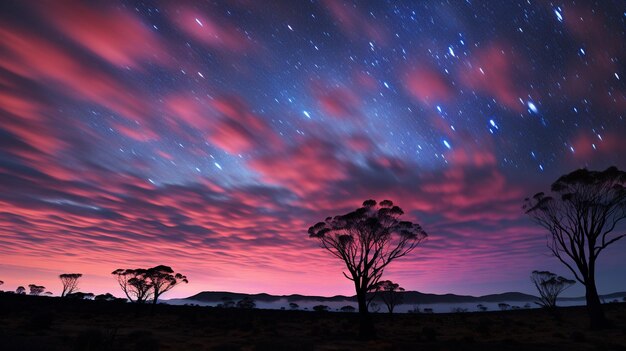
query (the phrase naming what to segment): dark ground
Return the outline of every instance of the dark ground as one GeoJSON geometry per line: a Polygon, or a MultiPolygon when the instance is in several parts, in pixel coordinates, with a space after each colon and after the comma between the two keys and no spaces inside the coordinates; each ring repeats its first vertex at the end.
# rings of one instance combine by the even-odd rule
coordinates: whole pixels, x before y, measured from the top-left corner
{"type": "Polygon", "coordinates": [[[356,313],[340,313],[297,311],[222,309],[205,307],[157,305],[153,314],[150,307],[121,303],[93,301],[74,301],[60,298],[28,296],[0,293],[0,351],[49,350],[299,350],[510,350],[626,350],[626,303],[603,305],[614,326],[608,330],[589,331],[584,307],[559,308],[557,317],[547,311],[541,309],[471,313],[373,315],[379,335],[377,340],[364,342],[357,339],[358,317],[356,313]]]}

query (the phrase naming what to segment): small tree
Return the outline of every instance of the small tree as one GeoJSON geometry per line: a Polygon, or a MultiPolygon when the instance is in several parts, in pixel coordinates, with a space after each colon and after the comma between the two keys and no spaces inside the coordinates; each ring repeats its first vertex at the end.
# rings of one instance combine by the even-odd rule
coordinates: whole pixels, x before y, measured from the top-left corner
{"type": "Polygon", "coordinates": [[[345,277],[354,283],[357,296],[360,319],[359,335],[363,338],[371,338],[375,336],[375,330],[368,313],[367,293],[372,290],[381,278],[386,267],[393,261],[408,254],[428,236],[418,223],[397,220],[405,212],[399,207],[393,205],[392,201],[384,200],[377,204],[375,200],[366,200],[363,206],[352,212],[342,215],[326,218],[324,222],[320,222],[309,228],[308,233],[311,238],[318,239],[320,246],[345,263],[349,274],[343,273],[345,277]]]}
{"type": "Polygon", "coordinates": [[[289,303],[289,306],[291,310],[297,310],[299,307],[300,306],[296,303],[293,302],[289,303]]]}
{"type": "Polygon", "coordinates": [[[148,270],[144,269],[117,269],[111,273],[115,276],[122,290],[130,301],[139,304],[143,303],[151,297],[152,285],[146,274],[148,270]]]}
{"type": "Polygon", "coordinates": [[[96,297],[95,296],[93,293],[75,292],[73,293],[71,293],[64,295],[68,298],[78,300],[92,300],[96,297]]]}
{"type": "Polygon", "coordinates": [[[45,287],[34,284],[31,284],[27,287],[29,287],[29,295],[38,296],[45,292],[45,287]]]}
{"type": "Polygon", "coordinates": [[[327,312],[329,311],[329,307],[326,305],[315,305],[317,306],[313,306],[313,310],[317,312],[327,312]]]}
{"type": "Polygon", "coordinates": [[[23,286],[18,286],[18,289],[17,287],[15,293],[21,295],[25,294],[26,290],[23,286]]]}
{"type": "Polygon", "coordinates": [[[546,308],[555,308],[557,299],[560,294],[575,283],[575,281],[557,275],[548,271],[538,271],[534,270],[531,275],[531,279],[540,294],[540,301],[535,303],[546,308]]]}
{"type": "Polygon", "coordinates": [[[524,211],[537,223],[550,231],[548,246],[554,256],[574,274],[575,279],[585,286],[586,303],[592,329],[605,327],[608,323],[604,314],[598,294],[595,275],[597,259],[600,253],[612,244],[626,236],[626,233],[614,234],[614,230],[622,220],[626,219],[626,173],[613,166],[603,171],[590,171],[586,169],[580,169],[562,176],[552,184],[551,189],[554,196],[548,196],[543,193],[537,193],[531,198],[525,199],[524,211]]]}
{"type": "Polygon", "coordinates": [[[500,309],[500,310],[505,311],[509,309],[510,309],[511,306],[507,303],[499,303],[498,306],[500,309]]]}
{"type": "Polygon", "coordinates": [[[158,298],[164,293],[170,290],[180,283],[188,283],[187,277],[179,273],[175,273],[171,267],[163,265],[161,265],[147,269],[144,275],[151,285],[153,298],[153,304],[157,304],[158,298]]]}
{"type": "Polygon", "coordinates": [[[96,301],[112,301],[116,300],[116,297],[113,295],[109,293],[104,293],[106,294],[100,294],[95,296],[94,299],[96,301]]]}
{"type": "Polygon", "coordinates": [[[253,309],[257,306],[256,305],[255,301],[251,298],[246,296],[244,298],[237,302],[236,307],[242,309],[253,309]]]}
{"type": "Polygon", "coordinates": [[[341,313],[342,312],[353,312],[357,309],[356,308],[350,305],[347,305],[340,308],[341,313]]]}
{"type": "Polygon", "coordinates": [[[375,285],[374,290],[380,296],[387,308],[389,313],[392,314],[394,309],[397,305],[402,303],[403,297],[404,288],[400,287],[400,285],[389,280],[383,280],[385,281],[380,281],[375,285]]]}
{"type": "Polygon", "coordinates": [[[484,312],[488,310],[488,307],[487,307],[482,304],[479,304],[476,306],[479,311],[484,312]]]}
{"type": "Polygon", "coordinates": [[[63,287],[61,297],[63,297],[74,292],[78,290],[78,279],[83,275],[79,273],[67,273],[65,274],[60,274],[59,277],[62,283],[63,287]]]}
{"type": "Polygon", "coordinates": [[[224,308],[231,308],[235,307],[235,303],[232,298],[228,296],[225,296],[221,298],[222,303],[219,304],[215,307],[224,308]]]}

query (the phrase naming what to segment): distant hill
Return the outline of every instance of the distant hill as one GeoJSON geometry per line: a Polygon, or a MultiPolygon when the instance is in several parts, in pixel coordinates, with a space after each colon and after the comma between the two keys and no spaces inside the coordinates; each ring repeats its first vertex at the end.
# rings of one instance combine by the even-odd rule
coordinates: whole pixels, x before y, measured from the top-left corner
{"type": "MultiPolygon", "coordinates": [[[[403,304],[409,304],[416,305],[423,304],[466,303],[489,302],[494,303],[507,301],[508,302],[528,302],[537,301],[538,297],[531,295],[518,292],[509,292],[479,296],[460,295],[450,294],[435,294],[423,293],[416,291],[407,291],[403,293],[403,304]]],[[[289,295],[272,295],[265,293],[253,294],[237,293],[221,291],[205,291],[182,300],[189,300],[207,302],[222,302],[224,298],[237,301],[247,297],[259,302],[276,302],[282,299],[292,302],[305,301],[326,302],[349,301],[356,302],[356,296],[347,296],[339,295],[330,297],[318,296],[311,296],[295,294],[289,295]]],[[[618,299],[620,300],[626,296],[626,292],[618,292],[610,294],[601,295],[600,298],[607,301],[618,299]]],[[[576,297],[572,298],[566,298],[558,299],[563,301],[584,300],[584,297],[576,297]]]]}

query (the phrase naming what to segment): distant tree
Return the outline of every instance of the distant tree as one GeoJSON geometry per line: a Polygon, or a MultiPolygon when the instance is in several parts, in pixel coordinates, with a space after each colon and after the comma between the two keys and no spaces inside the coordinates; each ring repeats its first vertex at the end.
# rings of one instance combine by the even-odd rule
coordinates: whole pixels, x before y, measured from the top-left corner
{"type": "Polygon", "coordinates": [[[356,311],[356,308],[350,305],[347,305],[340,308],[341,313],[342,312],[352,312],[356,311]]]}
{"type": "Polygon", "coordinates": [[[242,309],[253,309],[257,306],[256,305],[255,301],[251,298],[247,296],[237,302],[236,307],[242,309]]]}
{"type": "Polygon", "coordinates": [[[315,305],[317,306],[313,306],[313,310],[317,312],[327,312],[329,311],[329,307],[326,305],[315,305]]]}
{"type": "Polygon", "coordinates": [[[52,292],[48,291],[47,291],[43,294],[47,296],[51,296],[54,294],[52,292]]]}
{"type": "Polygon", "coordinates": [[[78,279],[83,275],[79,273],[66,273],[64,274],[60,274],[59,277],[62,283],[63,287],[61,297],[63,297],[74,292],[78,290],[78,279]]]}
{"type": "Polygon", "coordinates": [[[523,305],[524,310],[525,309],[529,309],[531,308],[531,304],[529,303],[527,303],[523,305]]]}
{"type": "Polygon", "coordinates": [[[65,295],[67,298],[79,300],[92,300],[96,297],[95,296],[93,293],[75,292],[74,293],[70,293],[65,295]]]}
{"type": "Polygon", "coordinates": [[[0,285],[3,285],[4,283],[4,281],[0,280],[0,285]]]}
{"type": "Polygon", "coordinates": [[[299,307],[300,306],[296,303],[293,302],[289,303],[289,305],[290,309],[295,310],[297,310],[299,307]]]}
{"type": "Polygon", "coordinates": [[[488,307],[487,307],[482,304],[479,304],[476,306],[479,311],[484,312],[488,310],[488,307]]]}
{"type": "Polygon", "coordinates": [[[500,310],[505,311],[509,309],[510,309],[511,306],[507,303],[499,303],[498,306],[500,309],[500,310]]]}
{"type": "Polygon", "coordinates": [[[400,285],[389,280],[384,280],[376,283],[374,287],[374,291],[380,296],[387,308],[389,313],[392,314],[394,309],[397,305],[402,303],[403,299],[403,294],[402,294],[405,290],[404,288],[400,287],[400,285]]]}
{"type": "Polygon", "coordinates": [[[464,313],[468,312],[468,310],[467,308],[457,307],[452,307],[451,310],[452,313],[464,313]]]}
{"type": "Polygon", "coordinates": [[[34,284],[29,284],[29,295],[38,296],[45,292],[45,287],[34,284]]]}
{"type": "Polygon", "coordinates": [[[384,200],[377,204],[375,200],[366,200],[363,206],[352,212],[342,215],[326,218],[324,222],[319,222],[308,229],[309,236],[319,240],[320,246],[345,263],[349,274],[343,273],[345,277],[353,282],[355,287],[358,303],[360,322],[359,334],[361,338],[375,338],[375,329],[373,323],[368,315],[368,306],[367,295],[382,277],[384,269],[394,260],[408,254],[428,236],[418,223],[397,220],[405,212],[399,207],[393,205],[392,201],[384,200]]]}
{"type": "Polygon", "coordinates": [[[153,304],[156,304],[159,297],[164,293],[170,290],[180,283],[188,283],[187,277],[179,273],[175,273],[171,267],[163,265],[161,265],[147,269],[145,275],[152,288],[153,304]]]}
{"type": "Polygon", "coordinates": [[[94,299],[96,301],[113,301],[117,299],[115,296],[109,293],[104,293],[106,294],[100,294],[95,296],[94,299]]]}
{"type": "Polygon", "coordinates": [[[232,298],[228,296],[221,297],[222,303],[218,304],[217,307],[222,308],[231,308],[235,307],[235,303],[232,298]]]}
{"type": "Polygon", "coordinates": [[[433,312],[435,311],[431,308],[424,308],[424,313],[429,314],[435,313],[433,312]]]}
{"type": "Polygon", "coordinates": [[[602,328],[608,325],[598,294],[595,275],[597,259],[600,253],[612,244],[626,236],[626,233],[614,234],[614,230],[622,220],[626,218],[626,173],[613,166],[603,171],[590,171],[586,169],[580,169],[562,176],[552,184],[551,189],[554,196],[548,196],[540,192],[525,200],[524,210],[534,221],[548,230],[550,234],[548,246],[554,256],[568,268],[579,282],[585,286],[586,303],[592,329],[602,328]]]}
{"type": "Polygon", "coordinates": [[[152,286],[151,281],[147,278],[147,269],[118,269],[112,272],[112,273],[116,278],[122,290],[131,302],[142,304],[150,298],[152,293],[152,286]]]}
{"type": "Polygon", "coordinates": [[[575,283],[575,281],[557,275],[548,271],[538,271],[534,270],[531,275],[531,279],[540,294],[540,301],[535,303],[546,308],[555,308],[557,299],[560,294],[575,283]]]}
{"type": "Polygon", "coordinates": [[[407,311],[407,313],[416,314],[422,313],[421,312],[420,307],[418,305],[414,305],[412,308],[407,311]]]}
{"type": "Polygon", "coordinates": [[[18,286],[18,287],[15,292],[16,294],[20,294],[21,295],[25,294],[26,290],[23,286],[18,286]]]}

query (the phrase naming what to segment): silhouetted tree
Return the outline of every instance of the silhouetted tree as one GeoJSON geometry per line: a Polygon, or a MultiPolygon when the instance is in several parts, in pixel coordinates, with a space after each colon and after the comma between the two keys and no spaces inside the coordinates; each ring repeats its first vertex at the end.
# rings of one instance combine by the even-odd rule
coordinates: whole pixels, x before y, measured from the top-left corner
{"type": "Polygon", "coordinates": [[[76,291],[77,291],[78,287],[78,279],[83,275],[79,273],[67,273],[65,274],[60,274],[59,277],[62,283],[63,287],[61,297],[63,297],[76,291]]]}
{"type": "Polygon", "coordinates": [[[289,305],[290,309],[295,310],[297,310],[299,307],[300,306],[296,303],[293,302],[289,303],[289,305]]]}
{"type": "Polygon", "coordinates": [[[29,295],[38,296],[42,294],[45,290],[45,287],[34,284],[31,284],[27,287],[29,287],[29,295]]]}
{"type": "Polygon", "coordinates": [[[476,306],[479,311],[484,312],[488,310],[488,307],[487,307],[482,304],[479,304],[476,306]]]}
{"type": "Polygon", "coordinates": [[[608,324],[604,314],[597,291],[595,274],[597,258],[602,251],[626,235],[626,233],[618,234],[612,232],[626,216],[626,173],[613,166],[603,171],[590,171],[586,169],[580,169],[562,176],[552,184],[551,189],[554,196],[548,196],[541,192],[525,200],[524,209],[535,221],[550,232],[548,246],[552,253],[556,257],[574,274],[575,278],[585,286],[587,308],[592,328],[602,328],[608,324]]]}
{"type": "Polygon", "coordinates": [[[23,286],[18,286],[18,288],[16,288],[16,294],[21,294],[19,295],[25,294],[26,290],[23,286]]]}
{"type": "Polygon", "coordinates": [[[95,298],[95,296],[93,293],[75,292],[74,293],[70,293],[65,295],[67,298],[79,300],[91,300],[95,298]]]}
{"type": "Polygon", "coordinates": [[[145,275],[146,279],[149,280],[152,290],[153,300],[153,304],[156,304],[159,297],[164,293],[170,290],[180,283],[188,283],[187,277],[179,273],[175,273],[171,267],[163,265],[160,265],[155,267],[147,269],[145,275]]]}
{"type": "Polygon", "coordinates": [[[403,297],[402,292],[406,291],[400,285],[389,280],[385,280],[383,281],[379,281],[374,287],[374,291],[380,296],[387,308],[389,313],[393,313],[395,306],[402,303],[403,297]]]}
{"type": "Polygon", "coordinates": [[[251,298],[246,296],[244,298],[237,302],[236,306],[238,307],[236,308],[247,309],[252,309],[256,307],[256,305],[255,301],[251,298]]]}
{"type": "Polygon", "coordinates": [[[408,221],[398,221],[399,217],[404,214],[403,210],[388,200],[381,201],[377,206],[376,200],[366,200],[361,208],[347,214],[326,218],[324,222],[319,222],[308,229],[309,236],[319,240],[320,246],[345,263],[349,275],[344,272],[344,276],[354,283],[357,296],[360,319],[360,326],[359,335],[363,338],[375,337],[374,325],[368,315],[367,293],[373,289],[382,276],[384,270],[392,261],[409,253],[428,236],[419,224],[408,221]]]}
{"type": "Polygon", "coordinates": [[[353,312],[357,309],[356,308],[350,305],[347,305],[340,308],[341,313],[342,312],[353,312]]]}
{"type": "Polygon", "coordinates": [[[219,304],[215,307],[226,308],[231,308],[235,307],[235,303],[232,298],[228,296],[221,297],[222,303],[219,304]]]}
{"type": "Polygon", "coordinates": [[[313,306],[313,310],[317,312],[327,312],[329,311],[329,307],[326,305],[315,305],[317,306],[313,306]]]}
{"type": "Polygon", "coordinates": [[[534,270],[531,275],[531,279],[540,294],[540,301],[535,303],[546,308],[555,308],[558,295],[565,290],[574,284],[575,284],[575,281],[557,275],[548,271],[538,271],[534,270]]]}
{"type": "Polygon", "coordinates": [[[500,309],[500,310],[504,311],[508,310],[511,306],[509,304],[505,303],[499,303],[498,306],[500,309]]]}
{"type": "Polygon", "coordinates": [[[152,289],[151,283],[146,274],[148,270],[139,268],[141,269],[117,269],[111,273],[115,276],[122,290],[130,301],[139,304],[143,303],[151,297],[152,289]]]}
{"type": "Polygon", "coordinates": [[[113,301],[117,299],[115,296],[109,293],[104,293],[106,294],[100,294],[95,296],[94,299],[96,301],[113,301]]]}

